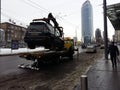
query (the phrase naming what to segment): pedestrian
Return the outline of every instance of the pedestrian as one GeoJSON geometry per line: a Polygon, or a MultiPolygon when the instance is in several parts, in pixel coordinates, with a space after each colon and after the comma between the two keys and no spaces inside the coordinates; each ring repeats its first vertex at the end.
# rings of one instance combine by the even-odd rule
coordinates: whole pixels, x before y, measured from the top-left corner
{"type": "Polygon", "coordinates": [[[115,67],[117,67],[117,63],[116,59],[119,54],[119,51],[117,45],[116,46],[114,42],[112,42],[110,46],[109,44],[108,50],[108,54],[110,54],[110,57],[112,64],[113,69],[115,67]]]}

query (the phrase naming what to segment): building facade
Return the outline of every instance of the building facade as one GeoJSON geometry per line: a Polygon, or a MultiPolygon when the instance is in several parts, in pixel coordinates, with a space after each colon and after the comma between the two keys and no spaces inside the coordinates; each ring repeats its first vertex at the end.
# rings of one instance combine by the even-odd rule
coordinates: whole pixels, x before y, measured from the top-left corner
{"type": "Polygon", "coordinates": [[[16,40],[19,41],[20,44],[24,42],[24,37],[26,30],[26,28],[18,25],[7,22],[3,22],[5,23],[1,23],[1,28],[4,30],[5,34],[5,41],[6,45],[10,45],[12,40],[16,40]]]}
{"type": "Polygon", "coordinates": [[[5,41],[5,33],[3,29],[0,29],[0,47],[2,47],[4,45],[5,41]]]}
{"type": "Polygon", "coordinates": [[[84,2],[81,9],[81,16],[82,30],[82,41],[84,44],[88,44],[92,42],[93,36],[93,11],[92,6],[89,0],[88,0],[84,2]]]}
{"type": "Polygon", "coordinates": [[[115,30],[115,37],[112,39],[116,42],[119,42],[120,44],[120,30],[115,30]]]}

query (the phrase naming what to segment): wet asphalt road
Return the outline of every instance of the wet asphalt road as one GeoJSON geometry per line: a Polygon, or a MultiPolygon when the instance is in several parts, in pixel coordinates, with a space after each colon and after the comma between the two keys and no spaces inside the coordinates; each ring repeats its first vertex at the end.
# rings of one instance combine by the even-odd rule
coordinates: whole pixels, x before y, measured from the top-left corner
{"type": "Polygon", "coordinates": [[[15,56],[1,56],[0,59],[0,75],[2,75],[12,73],[17,73],[15,72],[19,73],[23,73],[25,71],[22,69],[18,68],[18,65],[24,63],[28,63],[30,62],[25,60],[21,58],[20,59],[18,55],[13,55],[15,56]]]}
{"type": "Polygon", "coordinates": [[[68,60],[57,65],[48,65],[42,68],[38,71],[29,70],[23,69],[18,68],[18,65],[24,63],[29,63],[31,62],[24,60],[26,59],[18,58],[20,57],[16,55],[12,56],[4,56],[0,57],[0,90],[73,90],[74,86],[77,84],[80,77],[82,73],[86,71],[86,68],[94,62],[94,59],[101,57],[101,53],[90,54],[84,53],[82,53],[77,56],[74,56],[74,60],[70,61],[68,61],[68,60]],[[34,89],[39,87],[40,88],[48,88],[46,89],[34,89]],[[87,54],[87,58],[86,56],[87,54]],[[23,89],[20,89],[21,88],[23,89]],[[51,89],[48,89],[49,88],[51,89]]]}
{"type": "MultiPolygon", "coordinates": [[[[0,75],[6,75],[10,73],[10,74],[13,73],[20,73],[18,74],[22,73],[26,73],[24,72],[26,71],[20,68],[18,68],[18,65],[25,63],[25,64],[29,64],[34,63],[32,61],[28,61],[22,58],[21,59],[18,55],[14,55],[12,56],[0,56],[0,75]]],[[[79,49],[79,53],[83,52],[83,51],[80,47],[79,49]]],[[[78,53],[76,52],[75,52],[76,54],[78,53]]]]}

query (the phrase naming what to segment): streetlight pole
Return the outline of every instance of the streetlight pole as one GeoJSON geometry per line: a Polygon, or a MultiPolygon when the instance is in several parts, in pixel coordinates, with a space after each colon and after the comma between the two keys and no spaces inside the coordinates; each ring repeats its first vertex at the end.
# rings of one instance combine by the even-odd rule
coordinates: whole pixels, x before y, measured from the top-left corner
{"type": "Polygon", "coordinates": [[[107,54],[108,46],[108,40],[107,27],[107,13],[106,0],[103,0],[103,5],[104,17],[104,39],[105,51],[105,59],[108,60],[108,52],[107,54]]]}
{"type": "MultiPolygon", "coordinates": [[[[0,30],[1,28],[1,0],[0,1],[0,30]]],[[[1,36],[0,38],[0,53],[1,51],[1,36]]]]}
{"type": "Polygon", "coordinates": [[[1,28],[1,0],[0,1],[0,30],[1,28]]]}

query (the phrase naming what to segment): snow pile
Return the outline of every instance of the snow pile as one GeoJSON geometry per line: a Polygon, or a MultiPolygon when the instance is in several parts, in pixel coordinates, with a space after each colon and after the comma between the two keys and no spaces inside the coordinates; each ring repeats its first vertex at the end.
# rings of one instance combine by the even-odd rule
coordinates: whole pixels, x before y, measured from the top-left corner
{"type": "Polygon", "coordinates": [[[17,54],[21,53],[28,52],[40,51],[47,50],[42,47],[40,47],[35,49],[22,48],[17,49],[13,50],[10,48],[0,48],[0,55],[6,55],[17,54]]]}

